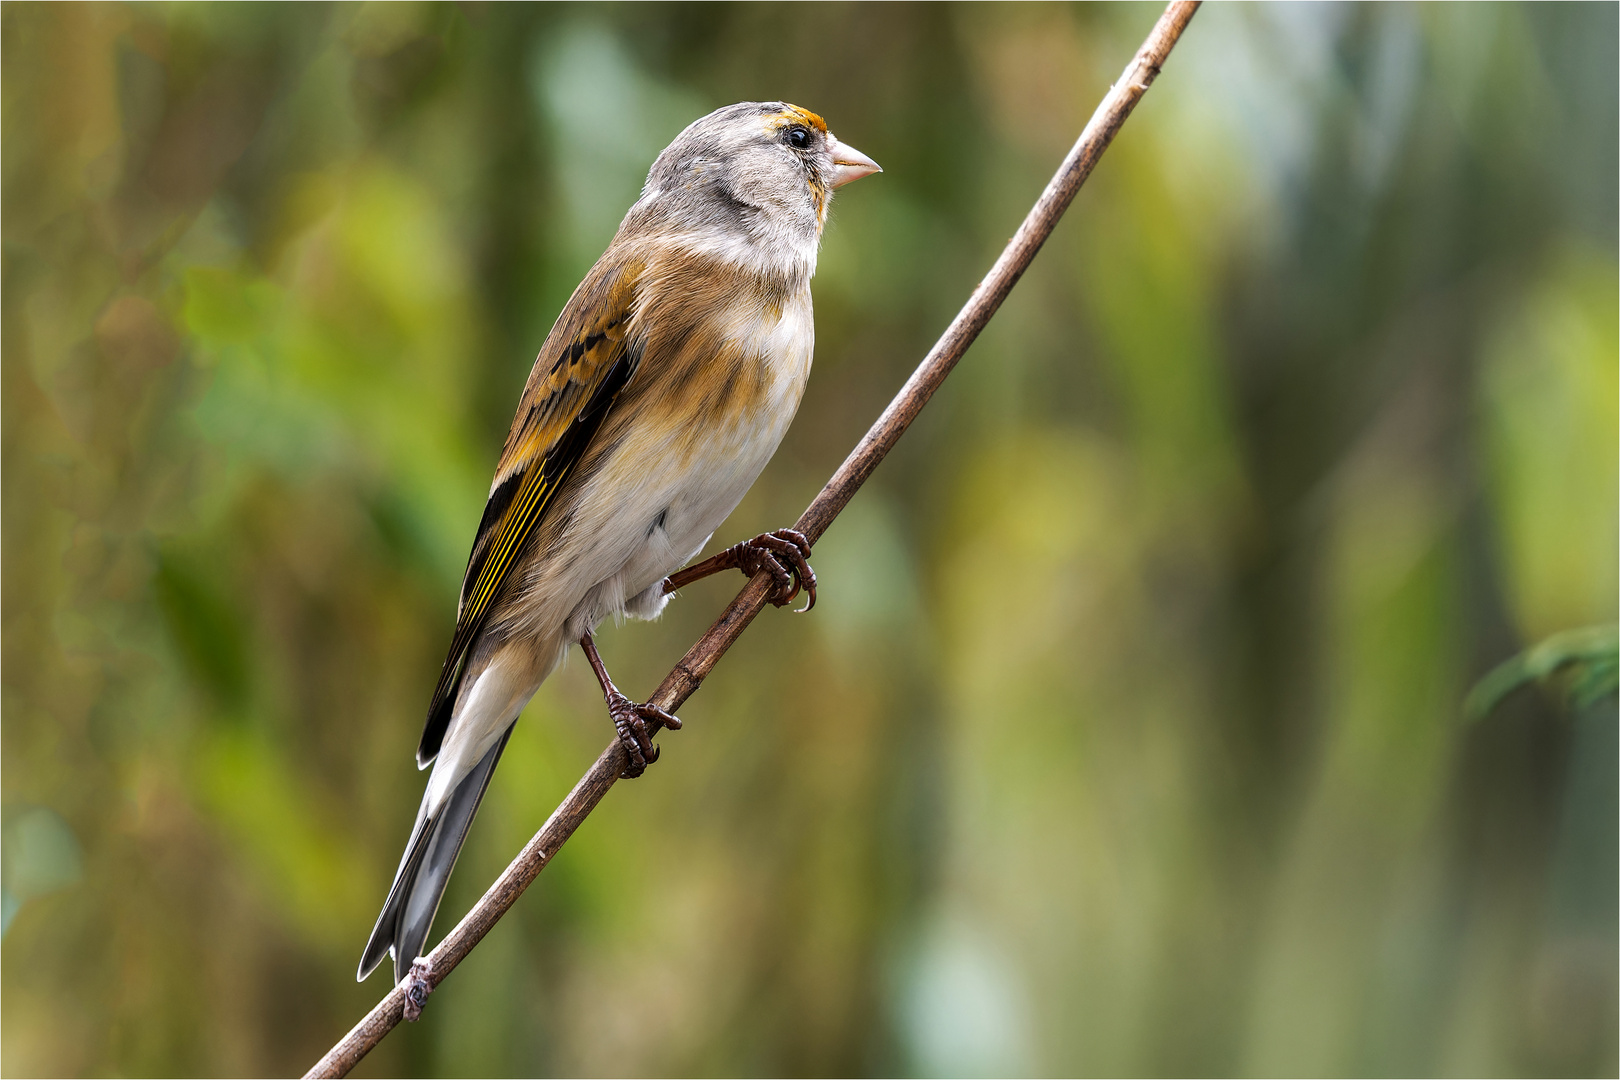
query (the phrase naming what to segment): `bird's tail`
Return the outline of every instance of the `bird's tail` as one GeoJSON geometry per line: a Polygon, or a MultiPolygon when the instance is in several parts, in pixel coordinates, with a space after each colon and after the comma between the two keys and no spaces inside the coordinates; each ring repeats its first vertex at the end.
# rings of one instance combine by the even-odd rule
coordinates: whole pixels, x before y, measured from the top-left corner
{"type": "Polygon", "coordinates": [[[392,952],[396,984],[402,980],[424,945],[451,872],[496,765],[512,732],[510,727],[453,790],[436,812],[428,813],[426,799],[391,888],[360,962],[357,979],[362,981],[392,952]]]}

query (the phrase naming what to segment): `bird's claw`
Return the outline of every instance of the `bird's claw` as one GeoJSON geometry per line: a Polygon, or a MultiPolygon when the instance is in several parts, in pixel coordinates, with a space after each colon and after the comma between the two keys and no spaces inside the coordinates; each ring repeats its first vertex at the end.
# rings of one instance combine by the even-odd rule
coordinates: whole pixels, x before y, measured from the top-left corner
{"type": "Polygon", "coordinates": [[[768,601],[778,607],[790,604],[802,589],[807,595],[807,603],[799,612],[806,612],[815,606],[817,579],[808,561],[812,546],[804,534],[794,529],[784,528],[761,534],[733,547],[738,567],[751,576],[763,569],[769,572],[773,579],[773,589],[768,601]]]}
{"type": "Polygon", "coordinates": [[[403,1019],[411,1023],[419,1019],[428,996],[434,988],[431,978],[433,968],[430,960],[425,957],[418,957],[413,962],[403,983],[404,988],[403,1019]]]}
{"type": "Polygon", "coordinates": [[[647,722],[651,720],[672,730],[679,730],[683,724],[676,716],[651,703],[636,704],[620,692],[615,691],[608,696],[607,705],[619,739],[626,751],[629,759],[621,778],[638,778],[649,765],[659,760],[659,749],[651,742],[652,732],[647,722]]]}

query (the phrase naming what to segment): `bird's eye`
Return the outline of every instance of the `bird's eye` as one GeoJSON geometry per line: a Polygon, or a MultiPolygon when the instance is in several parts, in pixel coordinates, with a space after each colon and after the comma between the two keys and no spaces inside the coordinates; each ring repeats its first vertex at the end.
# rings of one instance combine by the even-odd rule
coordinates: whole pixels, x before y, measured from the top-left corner
{"type": "Polygon", "coordinates": [[[808,129],[801,126],[792,126],[785,134],[786,143],[796,149],[804,149],[810,144],[810,135],[808,129]]]}

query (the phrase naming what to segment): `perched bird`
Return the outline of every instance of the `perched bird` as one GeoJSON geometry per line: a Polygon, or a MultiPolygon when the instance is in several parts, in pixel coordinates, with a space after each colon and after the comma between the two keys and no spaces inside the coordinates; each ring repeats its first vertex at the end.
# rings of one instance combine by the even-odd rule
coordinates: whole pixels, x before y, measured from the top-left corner
{"type": "Polygon", "coordinates": [[[574,292],[537,355],[500,458],[464,578],[452,642],[430,704],[416,762],[432,771],[405,854],[358,968],[362,980],[391,952],[397,983],[421,950],[461,845],[518,715],[574,642],[580,644],[599,682],[634,776],[657,758],[646,720],[678,729],[680,721],[653,706],[633,703],[613,685],[591,637],[606,616],[657,617],[675,588],[725,568],[771,572],[774,604],[787,604],[802,588],[813,606],[816,586],[805,537],[787,528],[753,538],[685,570],[770,460],[796,411],[812,363],[813,325],[810,284],[833,189],[881,170],[874,161],[836,139],[818,115],[781,101],[726,106],[694,122],[661,153],[607,250],[574,292]]]}

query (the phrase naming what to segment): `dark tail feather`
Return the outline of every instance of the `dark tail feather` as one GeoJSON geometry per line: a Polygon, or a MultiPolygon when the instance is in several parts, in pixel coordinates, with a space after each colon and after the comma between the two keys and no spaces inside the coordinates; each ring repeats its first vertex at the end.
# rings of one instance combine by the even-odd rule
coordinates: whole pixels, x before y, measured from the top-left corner
{"type": "Polygon", "coordinates": [[[496,765],[512,732],[510,727],[461,782],[437,813],[419,820],[360,963],[357,979],[363,981],[391,951],[394,958],[395,984],[402,980],[424,945],[451,872],[496,765]]]}

